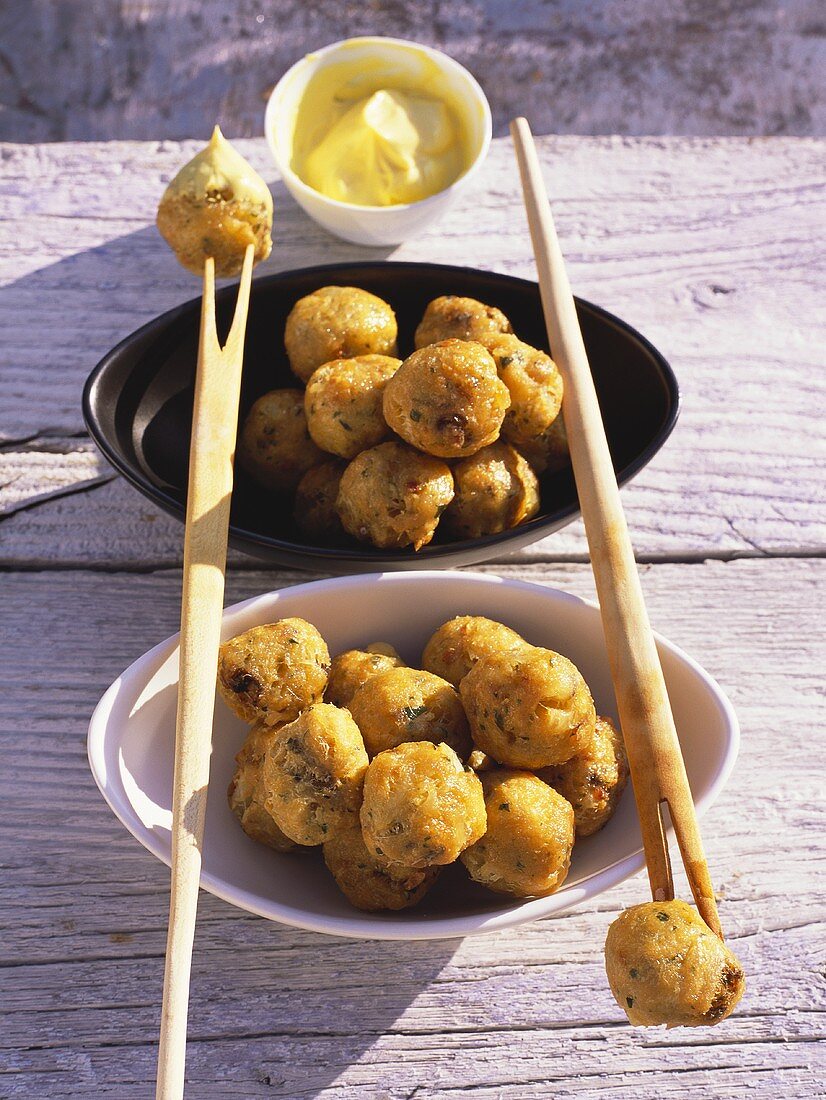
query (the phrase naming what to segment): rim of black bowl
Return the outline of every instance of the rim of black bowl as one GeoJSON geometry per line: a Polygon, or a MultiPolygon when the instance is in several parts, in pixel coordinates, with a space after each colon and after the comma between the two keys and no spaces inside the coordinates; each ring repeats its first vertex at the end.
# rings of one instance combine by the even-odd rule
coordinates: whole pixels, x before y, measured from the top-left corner
{"type": "MultiPolygon", "coordinates": [[[[519,546],[530,545],[568,523],[581,513],[576,502],[502,532],[478,538],[425,546],[420,551],[382,549],[365,546],[331,547],[295,542],[257,533],[231,523],[229,529],[230,544],[257,557],[276,555],[298,567],[302,567],[302,558],[359,565],[393,567],[394,563],[423,565],[436,559],[463,558],[478,562],[492,558],[494,554],[484,554],[485,549],[519,541],[519,546]]],[[[97,383],[109,364],[120,355],[122,349],[150,330],[198,307],[201,300],[199,296],[187,300],[145,323],[117,343],[96,365],[87,378],[82,392],[82,414],[89,433],[107,460],[126,480],[170,514],[185,519],[185,504],[159,487],[127,462],[105,437],[94,408],[93,396],[97,383]]],[[[672,433],[681,412],[681,393],[675,373],[661,352],[633,326],[596,304],[575,295],[577,308],[595,315],[632,337],[653,358],[668,396],[668,411],[656,435],[637,457],[616,472],[618,484],[623,487],[657,454],[672,433]]],[[[486,276],[539,291],[538,283],[533,280],[485,269],[421,261],[354,261],[295,268],[259,277],[252,285],[277,283],[297,277],[328,276],[341,271],[373,270],[381,266],[403,269],[461,273],[467,276],[486,276]]],[[[237,281],[220,288],[215,295],[217,303],[237,295],[237,281]]]]}

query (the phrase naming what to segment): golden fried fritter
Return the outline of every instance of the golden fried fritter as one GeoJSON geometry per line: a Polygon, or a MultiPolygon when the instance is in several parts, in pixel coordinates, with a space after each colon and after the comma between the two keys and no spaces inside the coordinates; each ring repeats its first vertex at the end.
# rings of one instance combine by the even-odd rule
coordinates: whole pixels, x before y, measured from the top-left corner
{"type": "Polygon", "coordinates": [[[558,890],[567,875],[574,841],[574,817],[572,807],[564,798],[529,771],[494,769],[480,774],[486,798],[487,829],[484,836],[460,856],[472,879],[489,889],[516,897],[546,896],[558,890]]]}
{"type": "Polygon", "coordinates": [[[210,143],[179,171],[165,190],[157,214],[158,228],[182,265],[195,274],[202,274],[207,256],[214,259],[216,277],[229,277],[240,273],[247,247],[253,244],[255,264],[270,255],[273,208],[272,196],[265,182],[223,136],[216,125],[210,143]]]}
{"type": "Polygon", "coordinates": [[[350,463],[342,477],[336,507],[345,530],[359,540],[368,541],[381,548],[413,546],[415,551],[430,542],[442,513],[453,497],[453,479],[448,466],[437,459],[424,455],[402,443],[388,442],[363,452],[350,463]]]}
{"type": "Polygon", "coordinates": [[[337,655],[332,659],[331,668],[324,700],[339,706],[348,708],[351,700],[355,694],[370,678],[384,671],[404,666],[404,663],[395,651],[389,653],[375,647],[384,646],[384,643],[376,643],[364,650],[349,650],[337,655]]]}
{"type": "Polygon", "coordinates": [[[270,624],[255,627],[226,641],[220,648],[218,666],[218,686],[220,693],[235,714],[249,723],[262,721],[270,725],[294,720],[305,707],[321,700],[327,681],[330,664],[329,652],[323,639],[314,626],[300,618],[286,618],[270,624]]]}
{"type": "Polygon", "coordinates": [[[567,435],[563,418],[561,413],[544,432],[537,436],[524,440],[516,445],[518,450],[527,460],[537,475],[556,472],[570,465],[570,456],[567,435]]]}
{"type": "Polygon", "coordinates": [[[385,385],[397,370],[401,361],[386,355],[365,355],[347,359],[338,359],[318,367],[310,377],[305,394],[305,410],[310,434],[317,446],[326,451],[348,460],[389,437],[390,431],[383,416],[382,401],[385,385]]]}
{"type": "Polygon", "coordinates": [[[236,757],[237,768],[229,786],[227,794],[230,808],[238,819],[244,832],[252,839],[282,853],[293,850],[296,846],[280,829],[264,806],[264,788],[262,778],[263,757],[271,744],[279,727],[260,723],[253,727],[236,757]]]}
{"type": "Polygon", "coordinates": [[[414,869],[390,863],[372,854],[366,847],[357,817],[353,822],[334,830],[323,846],[324,860],[340,889],[355,907],[367,911],[400,910],[417,904],[438,878],[440,867],[414,869]]]}
{"type": "Polygon", "coordinates": [[[745,987],[744,972],[739,960],[708,927],[694,908],[681,900],[642,903],[626,910],[610,925],[605,946],[605,962],[608,979],[613,995],[634,1026],[692,1026],[713,1025],[726,1018],[740,1001],[745,987]]]}
{"type": "Polygon", "coordinates": [[[311,468],[306,472],[297,486],[294,507],[294,516],[297,525],[306,536],[315,539],[328,539],[343,535],[343,529],[335,505],[342,475],[346,467],[344,463],[338,460],[332,459],[311,468]]]}
{"type": "Polygon", "coordinates": [[[482,785],[471,769],[466,768],[449,745],[423,741],[404,744],[381,753],[370,764],[364,781],[364,797],[360,815],[365,844],[374,856],[402,866],[420,868],[452,864],[462,851],[484,834],[486,822],[482,785]]]}
{"type": "Polygon", "coordinates": [[[308,470],[324,461],[325,455],[312,440],[309,434],[304,409],[304,394],[298,389],[279,389],[265,394],[254,403],[245,420],[238,440],[237,459],[240,466],[261,486],[271,491],[288,491],[294,489],[308,470]]]}
{"type": "Polygon", "coordinates": [[[538,514],[540,503],[538,481],[528,462],[509,444],[500,440],[457,462],[452,468],[456,495],[442,517],[445,528],[456,538],[471,539],[502,532],[516,526],[538,514]]]}
{"type": "Polygon", "coordinates": [[[497,439],[510,401],[507,386],[499,379],[492,356],[480,344],[459,340],[448,340],[419,349],[405,360],[385,386],[383,401],[384,417],[391,428],[407,442],[425,453],[446,458],[460,458],[474,453],[497,439]]]}
{"type": "Polygon", "coordinates": [[[539,774],[542,779],[553,787],[570,802],[574,810],[577,836],[589,836],[601,829],[612,816],[628,779],[628,764],[622,738],[609,718],[597,716],[594,732],[588,743],[565,763],[544,769],[539,774]]]}
{"type": "Polygon", "coordinates": [[[370,354],[396,356],[397,325],[395,315],[390,306],[380,298],[362,289],[351,287],[328,286],[319,289],[296,302],[287,319],[285,330],[285,345],[292,370],[305,384],[317,368],[334,360],[370,354]]]}
{"type": "Polygon", "coordinates": [[[429,672],[398,666],[372,675],[354,694],[347,705],[362,733],[368,754],[372,757],[385,750],[405,743],[426,740],[437,744],[445,742],[463,759],[471,752],[471,740],[466,716],[457,691],[451,684],[429,672]]]}
{"type": "Polygon", "coordinates": [[[498,334],[493,336],[482,336],[479,340],[493,356],[500,377],[508,389],[511,403],[502,426],[502,436],[516,444],[534,438],[548,429],[560,412],[563,393],[563,382],[555,363],[546,353],[523,342],[513,335],[498,334]]]}
{"type": "Polygon", "coordinates": [[[493,654],[480,659],[460,683],[460,691],[476,745],[499,762],[510,767],[535,769],[566,761],[589,742],[593,734],[596,714],[590,691],[578,670],[567,658],[550,650],[526,646],[516,651],[493,654]]]}
{"type": "Polygon", "coordinates": [[[486,335],[498,333],[513,333],[509,319],[498,309],[484,304],[472,298],[449,295],[437,298],[429,303],[422,319],[415,332],[414,343],[417,349],[448,339],[475,341],[486,335]]]}
{"type": "Polygon", "coordinates": [[[318,845],[355,818],[361,803],[362,788],[368,760],[360,732],[348,711],[323,703],[317,703],[302,712],[296,720],[280,728],[263,761],[264,805],[282,831],[299,845],[318,845]]]}
{"type": "Polygon", "coordinates": [[[458,687],[464,677],[481,657],[492,654],[508,652],[526,645],[524,639],[514,631],[500,623],[481,616],[458,616],[441,625],[429,639],[422,655],[422,667],[458,687]]]}

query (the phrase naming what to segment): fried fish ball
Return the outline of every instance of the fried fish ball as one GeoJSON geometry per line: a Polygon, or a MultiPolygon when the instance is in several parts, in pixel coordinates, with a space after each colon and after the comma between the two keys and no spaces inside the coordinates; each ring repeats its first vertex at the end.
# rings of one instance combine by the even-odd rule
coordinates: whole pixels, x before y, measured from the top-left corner
{"type": "Polygon", "coordinates": [[[313,538],[328,538],[342,535],[343,531],[335,505],[342,476],[346,466],[343,462],[332,459],[311,468],[306,472],[297,486],[294,507],[294,517],[297,525],[304,534],[313,538]]]}
{"type": "Polygon", "coordinates": [[[305,396],[305,409],[310,435],[320,448],[348,460],[389,437],[390,432],[383,415],[382,402],[384,387],[400,365],[400,359],[382,355],[364,355],[348,359],[338,359],[317,368],[308,381],[305,396]]]}
{"type": "Polygon", "coordinates": [[[274,738],[278,728],[260,723],[253,727],[236,757],[237,768],[229,786],[227,794],[230,808],[238,819],[244,832],[252,839],[282,853],[293,850],[296,846],[280,829],[264,806],[265,793],[262,776],[263,757],[274,738]]]}
{"type": "Polygon", "coordinates": [[[446,464],[397,442],[391,441],[362,452],[348,466],[341,480],[336,507],[345,531],[362,541],[369,541],[379,548],[412,546],[416,551],[431,541],[441,515],[453,497],[454,490],[452,474],[446,464]]]}
{"type": "Polygon", "coordinates": [[[273,209],[272,196],[265,182],[223,136],[217,125],[209,144],[180,170],[165,190],[157,214],[158,228],[182,265],[195,274],[202,274],[207,256],[214,259],[216,277],[228,277],[240,273],[248,244],[254,246],[254,263],[266,259],[270,255],[273,209]]]}
{"type": "Polygon", "coordinates": [[[694,908],[681,900],[642,903],[623,911],[609,928],[605,948],[605,963],[609,984],[616,1001],[625,1011],[631,1024],[637,1026],[692,1026],[713,1025],[726,1018],[741,1000],[745,986],[744,970],[736,956],[708,927],[694,908]]]}
{"type": "Polygon", "coordinates": [[[372,854],[388,862],[415,868],[446,865],[455,861],[461,852],[484,835],[486,824],[484,798],[481,782],[472,770],[464,766],[450,745],[421,741],[402,745],[381,753],[372,760],[365,776],[363,801],[360,816],[365,843],[372,854]]]}
{"type": "Polygon", "coordinates": [[[481,778],[485,795],[487,830],[482,838],[463,852],[460,858],[473,880],[496,892],[518,897],[548,896],[560,887],[568,873],[574,841],[574,813],[568,801],[530,772],[498,768],[482,773],[481,778]]]}
{"type": "Polygon", "coordinates": [[[429,303],[414,335],[414,344],[417,349],[449,339],[475,341],[484,335],[513,332],[509,319],[499,309],[487,305],[473,298],[450,295],[436,298],[429,303]]]}
{"type": "Polygon", "coordinates": [[[304,394],[298,389],[279,389],[265,394],[254,403],[246,417],[239,439],[237,454],[239,465],[260,485],[271,491],[287,491],[295,488],[308,470],[324,461],[325,456],[310,437],[304,410],[304,394]]]}
{"type": "Polygon", "coordinates": [[[458,616],[442,624],[429,639],[422,654],[422,667],[458,687],[464,677],[481,657],[492,654],[509,652],[527,645],[523,638],[513,630],[502,624],[481,616],[458,616]]]}
{"type": "Polygon", "coordinates": [[[429,890],[440,874],[440,867],[412,868],[389,863],[373,855],[365,844],[361,828],[357,818],[353,822],[335,830],[323,845],[324,860],[341,891],[356,908],[369,911],[405,909],[417,904],[429,890]]]}
{"type": "Polygon", "coordinates": [[[499,376],[508,388],[511,403],[502,426],[502,436],[515,443],[532,439],[549,428],[560,412],[563,393],[562,378],[553,360],[544,352],[529,345],[510,334],[498,334],[478,338],[490,353],[496,364],[499,376]]]}
{"type": "Polygon", "coordinates": [[[361,734],[348,711],[326,703],[316,703],[301,713],[296,720],[280,728],[263,761],[264,805],[282,831],[298,845],[320,845],[337,829],[355,819],[361,803],[362,788],[368,760],[361,734]]]}
{"type": "Polygon", "coordinates": [[[370,354],[396,356],[397,324],[394,312],[388,304],[380,298],[362,289],[353,287],[326,286],[300,299],[293,307],[286,321],[285,344],[292,371],[305,383],[319,366],[335,360],[370,354]]]}
{"type": "Polygon", "coordinates": [[[538,475],[556,472],[570,465],[570,455],[566,430],[562,415],[559,415],[546,430],[539,435],[518,443],[517,448],[538,475]]]}
{"type": "Polygon", "coordinates": [[[596,716],[593,700],[585,680],[570,660],[548,649],[527,646],[515,651],[493,654],[479,659],[460,683],[460,691],[476,745],[502,764],[512,767],[533,769],[564,762],[588,744],[593,734],[596,716]]]}
{"type": "Polygon", "coordinates": [[[384,417],[391,428],[407,442],[428,454],[448,458],[460,458],[474,453],[497,439],[510,401],[507,386],[499,379],[492,356],[480,344],[459,340],[448,340],[417,350],[405,360],[385,386],[383,400],[384,417]]]}
{"type": "Polygon", "coordinates": [[[369,647],[365,650],[349,650],[335,656],[332,661],[325,697],[326,701],[341,707],[348,707],[355,693],[370,679],[380,673],[392,669],[403,667],[404,663],[394,650],[390,653],[373,648],[384,643],[374,643],[373,647],[369,647]]]}
{"type": "Polygon", "coordinates": [[[362,733],[368,754],[372,757],[385,750],[408,742],[425,741],[448,744],[463,761],[470,753],[472,747],[467,719],[458,693],[452,685],[432,673],[405,667],[389,668],[370,677],[352,696],[348,708],[362,733]]]}
{"type": "Polygon", "coordinates": [[[526,460],[508,443],[499,440],[453,465],[455,494],[442,519],[446,529],[457,538],[470,539],[501,532],[515,527],[537,515],[540,506],[539,485],[535,474],[526,460]]]}
{"type": "Polygon", "coordinates": [[[329,651],[323,639],[314,626],[300,618],[291,617],[269,624],[255,627],[226,641],[220,646],[218,666],[218,687],[221,695],[236,715],[249,723],[261,721],[269,725],[293,721],[305,707],[321,700],[327,681],[330,664],[329,651]]]}
{"type": "Polygon", "coordinates": [[[628,764],[622,738],[609,718],[597,716],[593,735],[585,747],[564,763],[540,771],[540,778],[553,787],[573,805],[577,836],[589,836],[601,829],[612,816],[628,779],[628,764]]]}

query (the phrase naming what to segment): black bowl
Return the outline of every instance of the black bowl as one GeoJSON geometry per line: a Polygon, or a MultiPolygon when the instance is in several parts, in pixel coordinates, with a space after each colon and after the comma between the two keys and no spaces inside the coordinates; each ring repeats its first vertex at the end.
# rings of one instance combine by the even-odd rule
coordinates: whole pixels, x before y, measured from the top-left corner
{"type": "MultiPolygon", "coordinates": [[[[175,516],[183,520],[200,307],[196,298],[144,325],[105,356],[87,379],[83,395],[83,412],[88,429],[109,462],[146,496],[175,516]]],[[[241,419],[256,398],[270,389],[297,384],[287,362],[282,340],[286,316],[297,299],[322,286],[331,284],[360,286],[386,299],[398,314],[400,355],[411,352],[413,332],[429,300],[444,294],[468,295],[504,310],[521,340],[548,350],[538,287],[534,282],[489,272],[437,264],[372,262],[321,266],[263,277],[253,282],[241,394],[241,419]]],[[[237,468],[231,515],[230,544],[259,557],[295,567],[341,573],[464,565],[496,557],[543,538],[578,516],[578,501],[570,468],[542,478],[541,512],[536,518],[510,531],[473,540],[451,541],[438,534],[423,550],[384,550],[353,542],[308,546],[293,523],[291,500],[266,494],[237,468]]],[[[654,456],[672,431],[680,409],[676,376],[660,353],[629,325],[594,305],[576,301],[618,480],[624,484],[654,456]]],[[[236,296],[235,287],[225,287],[216,295],[219,332],[227,332],[236,296]]]]}

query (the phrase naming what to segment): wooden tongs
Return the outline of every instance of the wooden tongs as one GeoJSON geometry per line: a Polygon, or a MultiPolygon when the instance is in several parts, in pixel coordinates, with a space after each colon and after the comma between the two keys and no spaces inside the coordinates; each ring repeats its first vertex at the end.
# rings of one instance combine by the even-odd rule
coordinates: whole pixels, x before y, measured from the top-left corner
{"type": "Polygon", "coordinates": [[[675,896],[663,811],[667,807],[698,911],[710,929],[722,939],[722,930],[694,806],[657,649],[648,616],[580,326],[530,128],[523,117],[511,123],[550,345],[564,382],[563,413],[582,515],[586,532],[621,725],[628,756],[653,900],[662,902],[675,896]]]}

